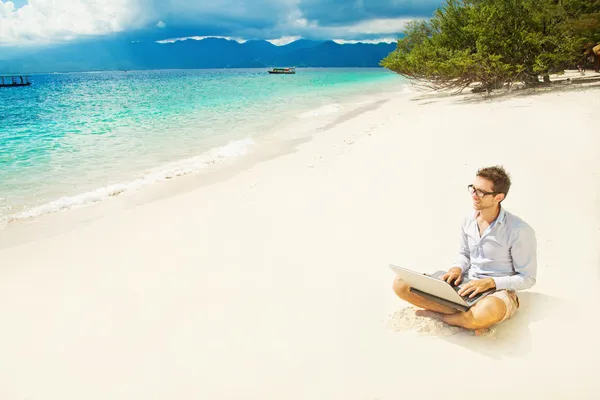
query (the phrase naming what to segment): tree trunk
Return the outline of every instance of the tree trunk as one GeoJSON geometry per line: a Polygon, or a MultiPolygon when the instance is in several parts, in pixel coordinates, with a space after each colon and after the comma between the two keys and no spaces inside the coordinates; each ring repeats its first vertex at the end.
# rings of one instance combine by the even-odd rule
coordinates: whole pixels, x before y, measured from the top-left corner
{"type": "Polygon", "coordinates": [[[550,79],[549,73],[548,75],[547,73],[543,75],[543,79],[544,83],[549,83],[551,82],[550,79]]]}
{"type": "Polygon", "coordinates": [[[537,74],[529,74],[525,76],[524,80],[526,87],[533,87],[539,85],[539,78],[537,74]]]}

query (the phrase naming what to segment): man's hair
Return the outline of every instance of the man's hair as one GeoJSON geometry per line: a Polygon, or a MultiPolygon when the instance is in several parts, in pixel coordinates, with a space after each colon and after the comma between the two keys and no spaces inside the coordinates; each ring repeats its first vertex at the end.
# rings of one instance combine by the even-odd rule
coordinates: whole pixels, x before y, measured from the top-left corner
{"type": "Polygon", "coordinates": [[[493,183],[494,192],[499,193],[504,193],[506,197],[507,193],[508,194],[511,184],[510,176],[504,169],[502,166],[494,166],[482,168],[478,170],[476,176],[489,180],[493,183]]]}

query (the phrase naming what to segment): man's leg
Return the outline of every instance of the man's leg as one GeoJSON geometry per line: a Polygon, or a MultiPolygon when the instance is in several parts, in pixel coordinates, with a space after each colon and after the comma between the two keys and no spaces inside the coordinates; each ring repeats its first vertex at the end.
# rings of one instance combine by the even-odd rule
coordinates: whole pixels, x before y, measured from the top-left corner
{"type": "Polygon", "coordinates": [[[484,332],[490,327],[504,320],[508,309],[506,303],[501,299],[491,295],[486,297],[477,303],[467,312],[461,312],[450,315],[427,311],[418,311],[416,315],[438,319],[450,325],[462,327],[467,329],[471,329],[478,333],[484,332]]]}
{"type": "Polygon", "coordinates": [[[400,278],[396,277],[394,281],[393,288],[395,293],[402,299],[418,307],[433,311],[446,315],[454,314],[458,312],[458,311],[448,307],[439,304],[424,298],[410,291],[410,286],[404,281],[400,278]]]}

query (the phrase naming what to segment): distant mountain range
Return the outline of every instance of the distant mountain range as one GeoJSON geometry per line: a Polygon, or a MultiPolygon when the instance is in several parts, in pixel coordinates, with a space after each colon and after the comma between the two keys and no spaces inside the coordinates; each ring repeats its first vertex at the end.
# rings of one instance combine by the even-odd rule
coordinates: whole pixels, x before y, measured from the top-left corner
{"type": "Polygon", "coordinates": [[[330,41],[299,40],[283,46],[277,46],[267,41],[253,40],[241,44],[236,41],[218,38],[208,38],[200,40],[191,39],[169,43],[158,43],[154,41],[137,42],[112,39],[87,41],[58,46],[31,53],[17,54],[9,58],[0,56],[0,74],[17,73],[23,74],[28,73],[73,72],[111,70],[184,69],[272,67],[281,66],[310,67],[378,67],[380,61],[396,48],[396,43],[362,44],[340,44],[330,41]]]}

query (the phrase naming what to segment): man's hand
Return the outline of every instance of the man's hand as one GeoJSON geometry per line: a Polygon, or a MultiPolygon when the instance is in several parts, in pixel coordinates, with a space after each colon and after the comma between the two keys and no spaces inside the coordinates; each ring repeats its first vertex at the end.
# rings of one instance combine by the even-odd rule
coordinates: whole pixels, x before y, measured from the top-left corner
{"type": "Polygon", "coordinates": [[[452,267],[447,273],[443,275],[440,279],[445,281],[451,284],[454,282],[455,286],[459,285],[462,280],[462,272],[461,268],[457,267],[452,267]]]}
{"type": "Polygon", "coordinates": [[[492,278],[484,278],[486,279],[475,280],[471,281],[463,286],[458,292],[459,296],[464,296],[470,294],[469,298],[473,298],[478,294],[486,291],[487,290],[492,289],[496,287],[495,282],[492,278]]]}

